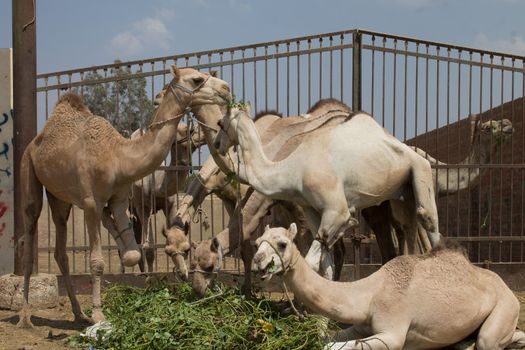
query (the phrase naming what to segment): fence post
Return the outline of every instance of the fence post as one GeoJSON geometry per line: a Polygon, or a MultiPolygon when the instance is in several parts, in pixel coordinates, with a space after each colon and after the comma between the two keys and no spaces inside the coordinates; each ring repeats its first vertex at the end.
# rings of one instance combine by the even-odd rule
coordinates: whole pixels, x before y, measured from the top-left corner
{"type": "Polygon", "coordinates": [[[352,76],[352,107],[353,111],[362,111],[362,51],[361,47],[362,35],[359,30],[355,30],[352,35],[352,76]]]}
{"type": "MultiPolygon", "coordinates": [[[[15,254],[15,274],[23,275],[23,263],[22,259],[23,245],[20,244],[24,235],[24,227],[22,219],[20,183],[20,163],[24,150],[36,134],[37,125],[36,110],[36,10],[36,0],[12,0],[12,28],[13,50],[13,80],[14,116],[13,120],[14,128],[14,185],[15,189],[14,204],[14,232],[15,254]]],[[[38,256],[37,249],[39,237],[35,236],[35,265],[38,266],[38,256]]],[[[38,271],[34,267],[33,271],[38,271]]]]}

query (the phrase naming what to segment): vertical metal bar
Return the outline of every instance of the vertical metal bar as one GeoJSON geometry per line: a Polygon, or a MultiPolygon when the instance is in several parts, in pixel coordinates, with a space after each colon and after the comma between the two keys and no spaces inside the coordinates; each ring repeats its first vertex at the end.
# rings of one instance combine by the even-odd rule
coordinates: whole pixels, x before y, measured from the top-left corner
{"type": "MultiPolygon", "coordinates": [[[[492,229],[492,209],[493,187],[493,170],[492,165],[489,169],[489,195],[488,199],[489,211],[488,209],[489,217],[489,237],[493,235],[492,229]]],[[[493,108],[493,83],[494,85],[493,77],[493,63],[494,57],[491,53],[490,58],[490,96],[489,100],[490,110],[489,114],[492,121],[494,117],[493,108]]],[[[489,239],[489,260],[492,261],[492,243],[489,239]]],[[[490,148],[492,151],[493,141],[492,132],[491,134],[490,139],[490,148]]],[[[491,153],[489,153],[489,163],[493,165],[493,158],[491,153]]]]}
{"type": "Polygon", "coordinates": [[[290,42],[286,42],[286,54],[287,52],[286,61],[286,97],[286,103],[287,115],[290,115],[290,58],[289,54],[290,50],[290,42]]]}
{"type": "Polygon", "coordinates": [[[375,35],[373,35],[371,39],[372,43],[372,50],[371,55],[372,53],[371,62],[371,115],[374,116],[374,107],[375,101],[374,97],[375,81],[375,35]]]}
{"type": "MultiPolygon", "coordinates": [[[[257,61],[254,59],[253,64],[253,74],[254,94],[254,106],[256,112],[258,110],[257,99],[257,61]]],[[[253,48],[253,55],[255,59],[256,55],[257,56],[256,48],[253,48]]]]}
{"type": "MultiPolygon", "coordinates": [[[[425,146],[424,148],[426,152],[428,149],[428,134],[429,128],[428,130],[429,118],[429,108],[428,104],[429,100],[429,88],[428,84],[429,70],[429,60],[428,56],[429,52],[429,46],[430,45],[426,44],[425,71],[425,146]]],[[[436,170],[436,174],[437,172],[439,170],[436,170]]]]}
{"type": "Polygon", "coordinates": [[[403,125],[403,140],[406,141],[407,139],[407,84],[408,58],[407,54],[408,48],[408,43],[406,40],[404,50],[405,50],[404,61],[404,103],[403,110],[404,108],[403,116],[404,114],[403,120],[404,118],[403,125]]]}
{"type": "MultiPolygon", "coordinates": [[[[333,52],[331,49],[329,52],[329,76],[330,74],[329,82],[330,86],[329,87],[330,98],[334,97],[333,96],[333,52]]],[[[329,36],[329,47],[332,48],[333,46],[333,36],[329,36]]]]}
{"type": "Polygon", "coordinates": [[[342,47],[344,43],[344,36],[345,35],[341,34],[340,39],[340,43],[341,47],[340,52],[340,100],[343,101],[344,95],[344,60],[343,49],[342,47]]]}
{"type": "MultiPolygon", "coordinates": [[[[501,168],[499,169],[500,183],[500,193],[499,228],[499,235],[502,236],[503,234],[502,230],[503,214],[503,204],[504,206],[503,197],[503,169],[501,168]]],[[[499,119],[503,119],[503,113],[504,91],[504,71],[505,70],[501,69],[501,89],[500,87],[501,93],[500,102],[501,110],[501,114],[499,119]]],[[[500,152],[500,157],[499,162],[502,163],[503,161],[503,151],[504,147],[503,145],[499,148],[500,152]]],[[[500,241],[499,246],[499,262],[503,261],[501,257],[502,251],[502,247],[503,245],[500,241]]],[[[504,67],[504,58],[502,55],[501,60],[501,66],[504,67]]]]}
{"type": "Polygon", "coordinates": [[[278,58],[279,46],[277,43],[275,46],[275,55],[276,75],[276,108],[278,112],[279,110],[279,60],[278,58]]]}
{"type": "MultiPolygon", "coordinates": [[[[471,50],[469,53],[469,71],[468,104],[468,113],[470,117],[472,114],[472,68],[473,54],[471,50]]],[[[468,201],[467,214],[468,219],[467,222],[467,237],[470,237],[471,233],[471,202],[472,202],[470,181],[471,175],[471,171],[469,168],[468,175],[468,198],[467,203],[468,201]]],[[[467,242],[468,252],[470,253],[472,248],[472,244],[467,242]]],[[[458,138],[462,137],[458,135],[458,138]]],[[[470,146],[469,151],[470,153],[470,146]]]]}
{"type": "Polygon", "coordinates": [[[308,42],[308,108],[310,108],[312,104],[311,101],[311,51],[311,39],[308,39],[307,44],[308,42]]]}
{"type": "Polygon", "coordinates": [[[415,86],[414,91],[415,101],[414,105],[415,131],[415,137],[417,137],[418,133],[418,104],[419,94],[418,96],[419,91],[418,86],[419,88],[419,43],[416,43],[416,47],[415,66],[415,86]]]}
{"type": "MultiPolygon", "coordinates": [[[[323,53],[321,49],[319,52],[319,100],[322,99],[322,70],[323,72],[322,61],[323,53]]],[[[319,38],[319,47],[320,49],[323,47],[322,44],[323,39],[321,38],[319,38]]]]}
{"type": "Polygon", "coordinates": [[[301,109],[300,105],[301,93],[300,87],[301,83],[300,76],[300,53],[299,55],[300,47],[300,42],[298,41],[296,42],[297,60],[297,111],[297,115],[301,114],[301,109]]]}
{"type": "Polygon", "coordinates": [[[386,69],[385,58],[386,54],[385,53],[386,43],[386,39],[387,38],[383,37],[382,44],[382,49],[383,47],[382,54],[382,97],[381,95],[382,111],[381,124],[384,128],[385,126],[385,84],[386,86],[385,77],[385,73],[386,69]]]}
{"type": "Polygon", "coordinates": [[[352,49],[353,54],[352,71],[352,109],[355,111],[362,111],[362,51],[361,47],[362,35],[359,31],[355,31],[352,38],[353,42],[352,49]]]}
{"type": "MultiPolygon", "coordinates": [[[[51,215],[50,210],[49,203],[46,204],[47,214],[47,233],[48,259],[47,257],[48,263],[47,261],[48,269],[47,273],[51,273],[51,220],[51,215]]],[[[46,88],[45,93],[45,116],[46,122],[47,122],[49,115],[49,106],[48,95],[48,91],[46,88]]],[[[48,78],[45,78],[45,86],[47,89],[48,83],[48,78]]]]}
{"type": "MultiPolygon", "coordinates": [[[[447,78],[446,85],[446,139],[447,145],[450,145],[450,127],[449,129],[450,121],[450,57],[451,49],[447,48],[447,58],[446,74],[447,78]]],[[[447,235],[451,236],[449,228],[450,226],[449,213],[450,209],[449,206],[450,200],[448,195],[446,201],[446,210],[445,219],[447,231],[447,235]]],[[[449,184],[450,168],[448,167],[444,170],[446,171],[447,191],[449,190],[449,184]]],[[[447,147],[447,161],[450,162],[450,147],[447,147]]],[[[459,143],[455,154],[459,154],[460,148],[459,143]]]]}
{"type": "MultiPolygon", "coordinates": [[[[439,132],[439,100],[440,90],[439,92],[440,86],[440,62],[439,58],[440,54],[440,48],[438,45],[436,48],[436,58],[437,56],[436,63],[436,112],[435,119],[436,117],[435,126],[435,141],[436,151],[438,150],[439,132]]],[[[435,185],[437,189],[437,180],[439,176],[439,174],[443,169],[436,169],[436,181],[435,185]]]]}
{"type": "MultiPolygon", "coordinates": [[[[484,187],[478,186],[478,212],[479,210],[478,217],[479,215],[478,222],[478,236],[481,236],[482,224],[482,188],[484,187]]],[[[480,64],[480,88],[479,107],[480,119],[483,106],[482,104],[483,98],[483,66],[484,65],[480,64]]],[[[481,263],[481,247],[482,243],[481,242],[477,244],[478,248],[478,258],[481,263]]],[[[483,52],[480,55],[480,63],[483,63],[483,52]]],[[[481,147],[481,138],[479,138],[477,147],[481,147]]],[[[482,169],[478,168],[478,172],[479,170],[480,174],[482,169]]]]}
{"type": "MultiPolygon", "coordinates": [[[[13,158],[14,172],[14,189],[20,189],[20,164],[23,153],[27,146],[36,135],[37,127],[36,92],[36,8],[36,0],[12,0],[12,31],[13,53],[13,77],[13,100],[14,104],[13,133],[13,141],[14,145],[13,158]]],[[[14,243],[15,247],[14,266],[14,274],[23,275],[23,249],[20,243],[25,231],[23,222],[21,202],[21,191],[17,190],[14,193],[14,243]]],[[[38,271],[38,231],[36,228],[34,239],[34,271],[38,271]]]]}
{"type": "Polygon", "coordinates": [[[245,52],[244,48],[241,52],[242,58],[242,66],[241,64],[242,72],[242,100],[245,101],[246,101],[246,92],[245,88],[246,86],[245,67],[245,52]]]}
{"type": "Polygon", "coordinates": [[[397,56],[396,52],[397,48],[397,39],[394,39],[393,46],[394,50],[393,57],[393,79],[392,83],[393,89],[393,97],[392,101],[393,105],[392,116],[393,130],[392,135],[396,136],[396,91],[397,69],[397,56]]]}
{"type": "MultiPolygon", "coordinates": [[[[511,115],[509,119],[513,123],[515,123],[515,117],[514,119],[515,109],[515,74],[514,70],[515,66],[515,58],[512,58],[511,64],[512,68],[511,77],[511,115]]],[[[514,236],[513,224],[514,222],[514,200],[513,202],[514,194],[514,178],[515,170],[513,169],[511,170],[510,193],[510,235],[514,236]]],[[[511,164],[514,164],[514,137],[511,136],[511,141],[510,145],[511,149],[511,164]]],[[[510,242],[510,251],[509,262],[513,262],[513,242],[510,242]]]]}
{"type": "MultiPolygon", "coordinates": [[[[462,51],[458,49],[458,57],[459,61],[458,66],[458,78],[457,107],[457,124],[459,130],[461,115],[461,67],[462,51]]],[[[457,207],[456,226],[456,230],[458,237],[460,234],[460,203],[461,205],[460,199],[459,190],[456,194],[457,201],[456,209],[457,207]]],[[[458,134],[458,150],[459,152],[460,146],[459,131],[458,134]]],[[[458,178],[456,179],[459,183],[460,178],[458,170],[458,178]]],[[[470,172],[470,168],[468,171],[470,172]]]]}
{"type": "Polygon", "coordinates": [[[268,48],[266,45],[264,48],[264,53],[265,57],[264,61],[265,71],[265,110],[268,110],[268,102],[269,98],[268,93],[268,58],[267,60],[268,54],[268,48]]]}

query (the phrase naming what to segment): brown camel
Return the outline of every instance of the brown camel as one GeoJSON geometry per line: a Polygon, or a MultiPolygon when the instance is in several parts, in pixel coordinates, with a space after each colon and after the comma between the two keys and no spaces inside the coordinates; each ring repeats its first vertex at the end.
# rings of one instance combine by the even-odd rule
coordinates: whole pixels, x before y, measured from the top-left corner
{"type": "Polygon", "coordinates": [[[82,312],[71,283],[66,252],[66,224],[72,204],[83,209],[89,236],[90,256],[90,267],[93,280],[93,321],[103,320],[100,293],[101,281],[104,265],[101,248],[100,225],[102,216],[112,217],[119,233],[115,237],[124,265],[131,266],[137,263],[140,258],[139,248],[134,239],[129,219],[126,213],[129,189],[132,183],[152,172],[162,163],[175,139],[178,122],[189,109],[205,104],[227,105],[231,97],[227,82],[189,68],[182,69],[172,66],[171,71],[174,77],[170,83],[169,91],[156,111],[148,130],[142,137],[132,140],[124,138],[105,119],[91,114],[78,95],[66,94],[60,99],[41,133],[29,144],[22,158],[21,173],[22,204],[25,230],[24,249],[24,306],[20,313],[20,326],[30,326],[29,283],[33,262],[32,247],[38,219],[42,208],[42,191],[45,186],[56,229],[56,239],[55,258],[62,273],[76,321],[89,320],[82,312]]]}
{"type": "Polygon", "coordinates": [[[472,265],[460,249],[438,248],[425,255],[406,255],[395,258],[368,277],[354,282],[333,282],[322,278],[311,269],[292,242],[298,228],[293,224],[288,228],[266,228],[264,233],[256,242],[258,249],[253,261],[263,280],[268,280],[274,275],[282,275],[283,281],[300,301],[312,310],[336,321],[351,324],[351,328],[336,337],[347,336],[337,342],[328,344],[327,349],[368,349],[377,350],[424,349],[438,349],[457,343],[477,331],[476,349],[482,350],[525,347],[525,333],[516,329],[520,305],[513,293],[496,273],[472,265]]]}

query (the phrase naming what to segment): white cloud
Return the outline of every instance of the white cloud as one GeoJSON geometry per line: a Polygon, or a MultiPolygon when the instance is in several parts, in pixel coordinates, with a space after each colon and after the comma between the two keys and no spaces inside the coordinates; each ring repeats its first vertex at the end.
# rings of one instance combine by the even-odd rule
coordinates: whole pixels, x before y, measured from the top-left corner
{"type": "Polygon", "coordinates": [[[474,39],[475,46],[486,49],[491,50],[520,55],[525,55],[525,39],[522,37],[515,34],[511,34],[508,38],[496,38],[490,37],[484,33],[478,33],[474,39]]]}
{"type": "Polygon", "coordinates": [[[125,57],[144,53],[147,51],[154,51],[158,49],[167,49],[171,46],[172,40],[172,35],[167,28],[166,21],[174,17],[174,12],[170,10],[157,11],[156,16],[149,16],[132,23],[128,29],[115,35],[111,40],[110,44],[113,52],[116,57],[125,57]]]}

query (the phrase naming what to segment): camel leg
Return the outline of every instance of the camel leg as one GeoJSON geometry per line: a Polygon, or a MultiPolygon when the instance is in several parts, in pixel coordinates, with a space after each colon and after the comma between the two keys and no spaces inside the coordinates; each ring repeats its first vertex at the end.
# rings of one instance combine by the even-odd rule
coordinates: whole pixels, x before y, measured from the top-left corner
{"type": "Polygon", "coordinates": [[[440,242],[441,236],[439,232],[437,208],[434,192],[434,185],[432,181],[432,175],[430,165],[426,160],[414,153],[413,164],[412,171],[412,182],[417,214],[417,219],[426,231],[432,247],[436,246],[440,242]]]}
{"type": "Polygon", "coordinates": [[[481,350],[495,350],[502,349],[514,342],[518,343],[520,340],[523,341],[519,333],[516,335],[516,326],[519,316],[519,304],[513,295],[509,295],[499,299],[496,305],[482,325],[481,325],[476,342],[476,349],[481,350]]]}
{"type": "Polygon", "coordinates": [[[253,258],[255,253],[254,248],[250,241],[251,240],[243,240],[241,244],[241,257],[243,261],[244,269],[244,279],[243,283],[241,287],[241,292],[247,297],[251,296],[251,279],[252,275],[251,270],[253,258]]]}
{"type": "MultiPolygon", "coordinates": [[[[147,264],[148,272],[153,272],[153,266],[155,255],[155,250],[154,231],[153,224],[151,220],[152,216],[153,215],[149,215],[147,221],[146,225],[147,229],[147,238],[143,244],[143,250],[145,258],[147,264]]],[[[144,259],[141,259],[142,263],[144,269],[144,259]]]]}
{"type": "Polygon", "coordinates": [[[364,349],[377,350],[401,350],[404,344],[406,338],[404,334],[388,333],[380,333],[363,339],[359,339],[351,340],[343,342],[336,342],[330,343],[324,348],[327,350],[360,350],[364,349]]]}
{"type": "Polygon", "coordinates": [[[363,217],[369,226],[375,234],[376,239],[381,255],[383,264],[397,256],[391,233],[391,218],[390,203],[386,201],[379,205],[363,209],[362,212],[363,217]]]}
{"type": "Polygon", "coordinates": [[[85,200],[84,207],[86,225],[89,236],[90,254],[90,270],[92,278],[92,288],[93,310],[92,318],[95,323],[104,320],[104,316],[102,312],[101,301],[101,279],[104,269],[104,262],[102,254],[101,241],[100,223],[102,215],[102,204],[96,203],[94,199],[89,199],[85,200]]]}
{"type": "Polygon", "coordinates": [[[126,266],[133,266],[137,264],[141,258],[142,255],[140,251],[132,230],[132,225],[126,212],[128,205],[127,192],[126,192],[117,197],[112,198],[108,204],[110,210],[117,229],[117,235],[113,236],[117,244],[122,255],[121,258],[121,262],[126,266]]]}
{"type": "Polygon", "coordinates": [[[335,243],[333,248],[334,258],[334,279],[335,281],[339,281],[341,277],[341,274],[344,263],[344,257],[346,252],[346,248],[344,243],[343,238],[341,238],[335,243]]]}
{"type": "Polygon", "coordinates": [[[66,251],[67,239],[67,223],[72,205],[58,199],[53,195],[47,191],[48,202],[51,210],[52,218],[56,228],[56,240],[54,257],[62,274],[69,299],[71,303],[72,309],[75,319],[75,323],[87,322],[90,323],[91,321],[82,311],[75,293],[73,287],[69,271],[69,263],[66,251]]]}
{"type": "Polygon", "coordinates": [[[30,157],[28,147],[24,153],[21,162],[21,168],[20,175],[22,194],[22,211],[25,234],[24,235],[23,255],[24,267],[24,297],[23,306],[19,314],[19,318],[18,327],[32,327],[31,319],[31,311],[29,303],[29,290],[30,278],[32,271],[34,259],[33,252],[34,237],[36,233],[38,221],[42,208],[43,187],[37,178],[30,157]]]}

